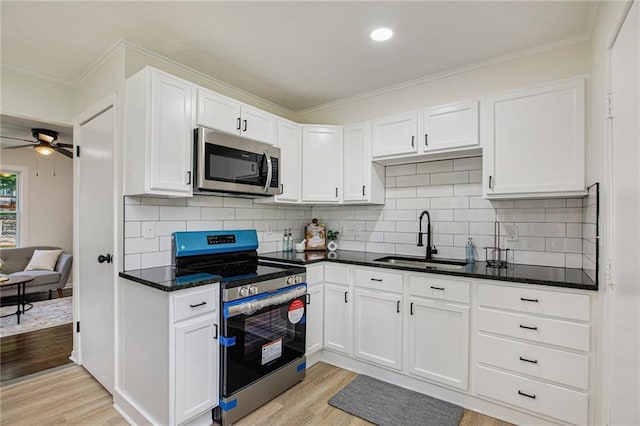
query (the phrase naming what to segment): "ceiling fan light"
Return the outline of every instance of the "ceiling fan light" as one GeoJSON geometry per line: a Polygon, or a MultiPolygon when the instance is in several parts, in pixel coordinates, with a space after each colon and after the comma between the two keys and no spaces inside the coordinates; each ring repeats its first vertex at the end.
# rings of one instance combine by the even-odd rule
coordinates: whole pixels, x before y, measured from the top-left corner
{"type": "Polygon", "coordinates": [[[52,131],[53,130],[34,128],[32,131],[32,135],[39,141],[43,141],[50,144],[56,140],[58,136],[58,132],[52,131]]]}
{"type": "Polygon", "coordinates": [[[34,147],[34,148],[39,154],[48,156],[54,153],[54,149],[49,145],[42,144],[40,145],[34,147]]]}

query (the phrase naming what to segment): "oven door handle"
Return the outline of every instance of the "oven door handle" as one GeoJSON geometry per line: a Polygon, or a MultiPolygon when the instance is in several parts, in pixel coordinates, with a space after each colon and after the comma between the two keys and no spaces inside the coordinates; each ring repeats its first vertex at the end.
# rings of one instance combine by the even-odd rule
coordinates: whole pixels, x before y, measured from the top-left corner
{"type": "Polygon", "coordinates": [[[264,155],[266,159],[267,165],[267,175],[265,184],[263,193],[267,193],[268,190],[271,182],[273,173],[272,164],[271,158],[267,150],[264,150],[264,155]]]}
{"type": "Polygon", "coordinates": [[[224,318],[228,318],[243,314],[246,315],[250,315],[261,309],[272,306],[283,304],[305,295],[307,291],[306,285],[301,285],[294,288],[285,290],[262,296],[244,299],[232,302],[223,303],[223,312],[224,318]]]}

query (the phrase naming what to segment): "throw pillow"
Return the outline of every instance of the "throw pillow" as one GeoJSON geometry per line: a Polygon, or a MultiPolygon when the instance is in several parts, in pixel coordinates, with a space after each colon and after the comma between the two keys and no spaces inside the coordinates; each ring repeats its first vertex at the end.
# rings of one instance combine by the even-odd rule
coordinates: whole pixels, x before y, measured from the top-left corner
{"type": "Polygon", "coordinates": [[[35,250],[29,263],[25,268],[25,271],[36,270],[54,270],[58,259],[63,250],[35,250]]]}

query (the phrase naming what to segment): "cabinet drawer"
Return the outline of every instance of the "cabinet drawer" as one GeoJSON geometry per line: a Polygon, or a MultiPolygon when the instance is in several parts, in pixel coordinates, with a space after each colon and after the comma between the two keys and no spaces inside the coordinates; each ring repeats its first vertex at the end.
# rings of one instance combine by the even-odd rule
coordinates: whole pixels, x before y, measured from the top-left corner
{"type": "Polygon", "coordinates": [[[179,321],[185,319],[201,314],[215,311],[217,309],[218,301],[218,292],[217,287],[190,292],[187,294],[180,294],[175,296],[174,301],[174,315],[175,321],[179,321]]]}
{"type": "Polygon", "coordinates": [[[478,329],[484,331],[522,339],[534,342],[559,346],[588,352],[590,347],[590,325],[572,323],[564,321],[530,316],[521,314],[502,312],[478,308],[478,329]]]}
{"type": "Polygon", "coordinates": [[[393,273],[380,270],[367,270],[357,269],[355,272],[355,283],[357,287],[362,287],[393,292],[402,293],[403,289],[402,285],[403,279],[402,274],[393,273]]]}
{"type": "Polygon", "coordinates": [[[412,295],[457,302],[466,303],[470,303],[470,288],[469,283],[465,282],[437,278],[427,275],[422,275],[418,276],[412,276],[409,278],[410,282],[410,294],[412,295]]]}
{"type": "Polygon", "coordinates": [[[478,353],[478,362],[513,371],[518,373],[536,377],[587,390],[588,386],[589,356],[552,349],[530,344],[479,334],[477,343],[478,353]]]}
{"type": "Polygon", "coordinates": [[[324,265],[324,281],[329,282],[343,284],[350,284],[350,270],[348,267],[332,265],[324,265]]]}
{"type": "Polygon", "coordinates": [[[543,383],[533,380],[483,367],[477,367],[477,393],[515,406],[520,408],[578,425],[584,425],[588,423],[588,395],[584,393],[567,389],[557,386],[543,383]]]}
{"type": "Polygon", "coordinates": [[[307,284],[313,284],[322,282],[324,279],[323,275],[323,271],[324,267],[321,265],[317,265],[313,266],[306,266],[306,280],[307,284]]]}
{"type": "Polygon", "coordinates": [[[587,295],[567,293],[534,289],[480,284],[479,289],[479,305],[536,314],[554,316],[562,318],[584,321],[590,321],[590,297],[587,295]]]}

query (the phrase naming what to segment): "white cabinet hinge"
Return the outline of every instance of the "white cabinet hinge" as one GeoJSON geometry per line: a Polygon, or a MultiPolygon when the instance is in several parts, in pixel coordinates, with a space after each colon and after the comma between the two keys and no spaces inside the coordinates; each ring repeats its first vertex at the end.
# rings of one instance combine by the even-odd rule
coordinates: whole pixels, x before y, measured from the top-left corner
{"type": "Polygon", "coordinates": [[[614,117],[613,112],[613,96],[610,92],[605,98],[605,103],[606,117],[608,118],[612,118],[614,117]]]}

